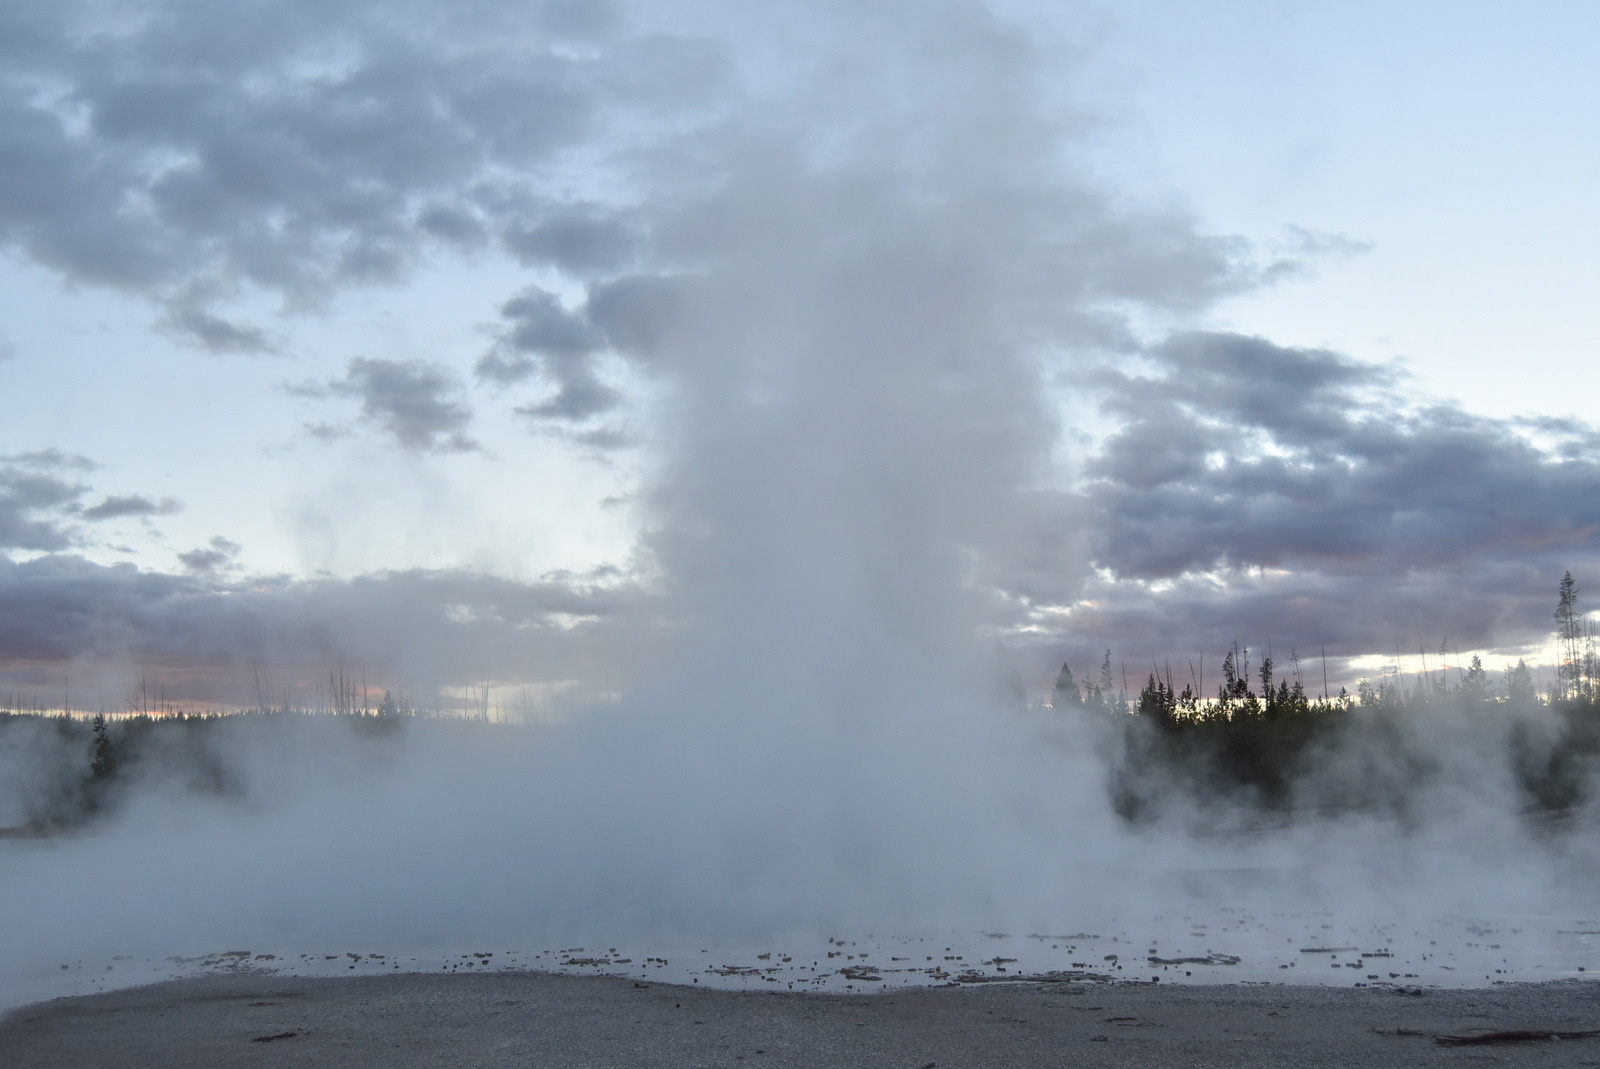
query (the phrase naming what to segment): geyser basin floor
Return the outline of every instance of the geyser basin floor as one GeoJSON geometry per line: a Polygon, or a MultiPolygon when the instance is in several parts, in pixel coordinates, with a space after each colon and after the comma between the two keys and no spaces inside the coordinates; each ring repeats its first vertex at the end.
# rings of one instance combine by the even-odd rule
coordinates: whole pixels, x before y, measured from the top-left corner
{"type": "Polygon", "coordinates": [[[1013,1067],[1039,1065],[1414,1066],[1484,1059],[1512,1065],[1593,1065],[1600,1060],[1600,1038],[1503,1042],[1466,1048],[1441,1046],[1435,1038],[1517,1030],[1577,1033],[1600,1027],[1600,990],[1588,982],[1507,985],[1479,990],[1432,990],[1408,997],[1392,989],[1289,986],[1177,986],[1144,984],[987,985],[970,989],[903,989],[868,997],[738,991],[644,983],[624,978],[515,973],[446,976],[409,974],[334,979],[246,974],[203,977],[28,1006],[0,1020],[0,1064],[17,1067],[302,1065],[393,1066],[643,1065],[772,1067],[867,1066],[1013,1067]]]}
{"type": "Polygon", "coordinates": [[[845,994],[920,987],[979,986],[1033,979],[1092,983],[1285,984],[1343,987],[1456,988],[1600,978],[1600,921],[1578,917],[1529,916],[1410,918],[1398,913],[1380,921],[1358,921],[1326,911],[1274,912],[1213,906],[1202,912],[1114,919],[1048,932],[975,932],[890,936],[841,932],[836,937],[775,939],[764,944],[644,944],[628,938],[529,948],[482,942],[444,952],[390,944],[301,947],[254,943],[203,955],[158,957],[112,951],[97,959],[67,957],[30,970],[0,970],[0,1009],[46,998],[83,995],[169,980],[244,972],[313,978],[351,978],[397,973],[544,972],[747,991],[806,991],[845,994]]]}

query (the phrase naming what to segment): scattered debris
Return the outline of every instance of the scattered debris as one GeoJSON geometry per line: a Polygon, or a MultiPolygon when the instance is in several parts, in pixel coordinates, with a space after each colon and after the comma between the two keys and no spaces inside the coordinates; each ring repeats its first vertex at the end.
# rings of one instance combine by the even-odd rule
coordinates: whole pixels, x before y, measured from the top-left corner
{"type": "Polygon", "coordinates": [[[1540,1030],[1519,1029],[1486,1032],[1472,1035],[1435,1035],[1435,1042],[1442,1046],[1484,1045],[1514,1042],[1592,1038],[1600,1036],[1600,1029],[1580,1030],[1540,1030]]]}
{"type": "Polygon", "coordinates": [[[1109,975],[1077,970],[1063,971],[1053,971],[1042,973],[1024,973],[997,975],[968,970],[954,977],[954,983],[966,984],[1006,983],[1010,984],[1021,983],[1047,984],[1081,982],[1112,982],[1116,979],[1109,975]]]}
{"type": "Polygon", "coordinates": [[[256,1043],[264,1043],[296,1037],[300,1033],[297,1031],[289,1031],[272,1035],[253,1037],[250,1041],[256,1043]]]}

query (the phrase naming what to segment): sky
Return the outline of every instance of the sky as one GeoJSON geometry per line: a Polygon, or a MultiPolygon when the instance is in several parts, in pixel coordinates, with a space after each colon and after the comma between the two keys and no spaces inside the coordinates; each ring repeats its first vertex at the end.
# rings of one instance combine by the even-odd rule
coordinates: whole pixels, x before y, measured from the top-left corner
{"type": "Polygon", "coordinates": [[[679,673],[750,680],[754,702],[798,663],[823,664],[841,686],[913,672],[940,651],[994,648],[1040,698],[1064,660],[1084,679],[1109,648],[1130,665],[1220,656],[1233,642],[1327,660],[1337,687],[1387,663],[1545,657],[1559,577],[1599,575],[1600,440],[1595,431],[1594,198],[1597,12],[1583,4],[1362,4],[694,3],[146,2],[24,2],[0,13],[0,552],[0,689],[47,705],[123,709],[151,688],[184,708],[313,701],[330,671],[346,670],[423,708],[464,708],[474,686],[542,715],[565,716],[679,673]]]}

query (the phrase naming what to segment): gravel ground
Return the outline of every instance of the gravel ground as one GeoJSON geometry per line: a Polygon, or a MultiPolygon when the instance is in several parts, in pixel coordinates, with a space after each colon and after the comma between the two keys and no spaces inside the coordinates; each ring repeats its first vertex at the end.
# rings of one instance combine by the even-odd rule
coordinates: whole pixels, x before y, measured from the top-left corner
{"type": "Polygon", "coordinates": [[[24,1006],[0,1020],[0,1066],[19,1067],[444,1066],[739,1066],[745,1069],[833,1066],[937,1067],[1116,1066],[1396,1066],[1476,1064],[1600,1066],[1600,1036],[1444,1046],[1435,1038],[1514,1030],[1577,1032],[1600,1028],[1600,984],[1590,982],[1511,985],[1466,990],[1276,986],[1177,987],[1127,984],[1012,984],[963,989],[918,989],[854,996],[727,991],[640,983],[629,979],[504,973],[474,976],[394,975],[338,980],[250,974],[196,978],[24,1006]]]}

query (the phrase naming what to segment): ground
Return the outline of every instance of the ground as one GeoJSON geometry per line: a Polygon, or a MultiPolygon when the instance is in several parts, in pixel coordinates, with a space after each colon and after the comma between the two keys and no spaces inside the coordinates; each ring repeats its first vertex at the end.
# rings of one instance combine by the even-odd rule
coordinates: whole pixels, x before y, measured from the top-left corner
{"type": "Polygon", "coordinates": [[[1399,1066],[1484,1064],[1600,1067],[1600,1036],[1443,1046],[1436,1038],[1515,1030],[1574,1033],[1600,1028],[1600,983],[1505,984],[1481,989],[1336,988],[1285,985],[1175,986],[1141,983],[1026,983],[844,995],[728,991],[645,983],[624,978],[560,976],[528,972],[447,976],[411,974],[333,979],[254,974],[202,977],[24,1006],[0,1020],[0,1065],[15,1067],[351,1066],[505,1067],[722,1066],[756,1069],[880,1066],[902,1069],[1055,1066],[1399,1066]]]}

